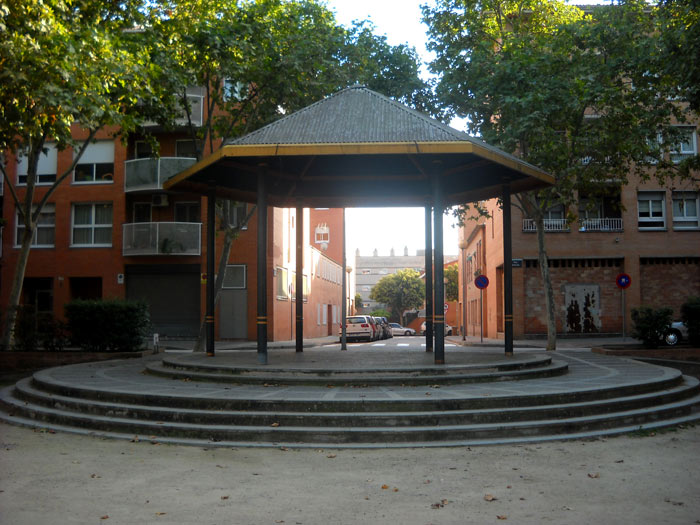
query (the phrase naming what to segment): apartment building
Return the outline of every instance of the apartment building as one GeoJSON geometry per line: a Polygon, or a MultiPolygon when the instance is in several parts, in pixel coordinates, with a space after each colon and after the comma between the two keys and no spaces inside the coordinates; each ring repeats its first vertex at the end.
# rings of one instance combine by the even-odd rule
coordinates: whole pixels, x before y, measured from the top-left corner
{"type": "MultiPolygon", "coordinates": [[[[551,207],[544,222],[547,251],[556,307],[557,333],[566,335],[631,333],[631,308],[642,305],[673,308],[675,318],[680,318],[680,306],[691,296],[700,296],[700,194],[696,176],[695,180],[673,181],[664,186],[654,179],[644,182],[634,180],[624,186],[610,186],[603,197],[592,199],[581,193],[578,209],[566,210],[563,206],[551,207]],[[618,287],[618,278],[622,273],[630,276],[628,288],[618,287]],[[567,222],[568,210],[579,217],[575,222],[567,222]]],[[[503,214],[494,200],[484,203],[492,217],[468,222],[460,233],[460,326],[464,307],[467,315],[466,330],[467,335],[479,335],[482,325],[485,337],[502,337],[504,328],[503,309],[503,214]],[[482,295],[474,280],[481,273],[490,280],[482,295]]],[[[544,290],[539,266],[535,224],[515,206],[511,206],[513,259],[507,262],[513,269],[514,337],[537,336],[547,332],[544,290]]],[[[688,126],[687,137],[675,155],[675,159],[698,154],[697,128],[688,126]]]]}
{"type": "MultiPolygon", "coordinates": [[[[196,194],[164,192],[163,181],[195,163],[192,142],[183,130],[167,132],[152,127],[161,148],[156,157],[142,137],[130,137],[125,145],[113,138],[113,130],[103,130],[88,147],[69,179],[64,181],[53,194],[41,215],[25,274],[21,303],[62,318],[64,304],[74,299],[123,298],[144,300],[149,304],[153,332],[165,337],[195,337],[205,311],[206,279],[206,200],[196,194]]],[[[340,322],[342,262],[343,216],[341,209],[305,210],[304,214],[305,244],[305,319],[305,338],[336,333],[340,322]],[[319,229],[326,234],[320,242],[319,229]]],[[[256,218],[254,214],[233,244],[216,313],[217,339],[256,339],[256,218]]],[[[294,293],[296,210],[270,208],[268,218],[270,247],[268,261],[269,325],[269,340],[281,340],[294,338],[293,307],[294,293]]],[[[5,221],[2,243],[0,294],[3,306],[7,304],[22,231],[12,199],[5,199],[2,215],[5,221]]],[[[50,141],[39,163],[36,201],[72,162],[73,150],[58,151],[50,141]]],[[[27,172],[27,161],[21,157],[7,162],[8,178],[14,179],[21,200],[27,172]]],[[[231,224],[241,223],[252,209],[249,203],[228,203],[231,224]]],[[[201,95],[191,94],[194,123],[202,125],[201,95]]],[[[217,235],[217,255],[222,248],[223,234],[217,235]]],[[[75,128],[78,139],[83,131],[75,128]]]]}

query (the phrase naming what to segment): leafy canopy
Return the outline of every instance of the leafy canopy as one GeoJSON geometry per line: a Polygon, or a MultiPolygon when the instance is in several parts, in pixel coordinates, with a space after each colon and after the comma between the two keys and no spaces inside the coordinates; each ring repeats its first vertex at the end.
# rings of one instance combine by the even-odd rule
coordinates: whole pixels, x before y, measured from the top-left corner
{"type": "Polygon", "coordinates": [[[383,277],[372,289],[370,295],[370,299],[385,304],[391,309],[394,319],[401,319],[401,315],[405,310],[419,308],[423,303],[425,299],[425,283],[421,280],[420,275],[416,270],[410,269],[402,269],[393,274],[383,277]]]}

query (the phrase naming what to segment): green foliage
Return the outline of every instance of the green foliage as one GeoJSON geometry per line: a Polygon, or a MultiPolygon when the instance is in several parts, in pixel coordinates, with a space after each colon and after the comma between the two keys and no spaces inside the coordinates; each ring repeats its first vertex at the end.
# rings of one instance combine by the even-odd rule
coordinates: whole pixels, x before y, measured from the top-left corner
{"type": "Polygon", "coordinates": [[[88,351],[135,351],[140,349],[150,325],[148,311],[148,306],[145,302],[120,300],[75,300],[65,305],[66,320],[72,343],[88,351]]]}
{"type": "Polygon", "coordinates": [[[363,302],[361,294],[357,293],[355,294],[354,300],[355,308],[357,308],[361,307],[363,302]]]}
{"type": "Polygon", "coordinates": [[[682,319],[688,329],[688,336],[691,343],[696,345],[700,344],[700,297],[691,297],[681,306],[681,313],[682,319]]]}
{"type": "Polygon", "coordinates": [[[448,265],[444,270],[444,278],[446,279],[445,290],[445,297],[447,301],[459,301],[459,268],[457,264],[448,265]]]}
{"type": "Polygon", "coordinates": [[[373,288],[369,297],[373,300],[387,305],[392,310],[392,318],[397,319],[401,319],[403,311],[410,309],[419,308],[423,304],[425,297],[425,283],[420,279],[420,275],[416,270],[410,269],[402,269],[393,274],[383,277],[373,288]]]}
{"type": "Polygon", "coordinates": [[[37,350],[40,338],[37,326],[37,315],[35,306],[31,305],[22,305],[17,308],[17,318],[15,332],[15,337],[13,349],[17,351],[33,351],[37,350]]]}
{"type": "Polygon", "coordinates": [[[632,337],[641,340],[646,347],[651,348],[656,348],[666,333],[671,323],[673,311],[671,308],[660,308],[656,309],[648,306],[640,306],[631,310],[631,315],[633,323],[632,337]]]}
{"type": "Polygon", "coordinates": [[[392,319],[392,316],[390,312],[384,309],[378,309],[373,311],[370,315],[374,317],[385,317],[388,319],[392,320],[396,320],[397,319],[392,319]]]}

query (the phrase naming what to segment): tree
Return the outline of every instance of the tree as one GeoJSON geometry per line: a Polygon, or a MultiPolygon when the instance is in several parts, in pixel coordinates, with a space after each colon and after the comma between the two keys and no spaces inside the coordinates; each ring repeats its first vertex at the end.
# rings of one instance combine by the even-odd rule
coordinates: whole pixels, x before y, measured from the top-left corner
{"type": "Polygon", "coordinates": [[[459,287],[459,270],[457,264],[451,264],[444,269],[444,277],[446,281],[445,288],[445,299],[448,301],[458,301],[459,293],[458,291],[459,287]]]}
{"type": "Polygon", "coordinates": [[[370,299],[387,305],[392,312],[392,318],[403,321],[402,315],[405,310],[419,308],[424,303],[425,297],[425,283],[421,280],[420,275],[416,270],[410,269],[402,269],[393,274],[383,277],[372,289],[370,295],[370,299]]]}
{"type": "Polygon", "coordinates": [[[140,117],[136,110],[139,99],[149,93],[156,68],[148,62],[130,29],[142,25],[149,15],[148,9],[136,1],[115,2],[51,0],[43,2],[21,1],[0,4],[0,26],[3,36],[0,42],[0,120],[0,169],[23,226],[23,232],[9,298],[1,346],[7,350],[12,346],[16,315],[33,237],[43,208],[56,189],[72,172],[88,145],[100,130],[119,130],[126,134],[135,128],[140,117]],[[37,191],[37,165],[50,140],[58,151],[73,148],[75,160],[66,171],[57,175],[52,185],[45,190],[37,191]],[[25,155],[28,166],[25,185],[19,192],[15,181],[7,177],[7,163],[25,155]]]}
{"type": "MultiPolygon", "coordinates": [[[[652,163],[656,177],[661,178],[684,174],[668,155],[679,138],[679,130],[670,124],[688,119],[681,106],[673,100],[675,79],[655,66],[660,44],[654,18],[644,2],[633,0],[611,7],[599,7],[586,14],[576,7],[554,0],[439,0],[434,8],[424,8],[424,15],[429,27],[430,47],[437,55],[430,68],[441,77],[436,92],[452,113],[468,118],[470,129],[490,143],[515,154],[553,174],[557,183],[547,190],[516,195],[513,202],[537,225],[539,260],[545,291],[549,351],[556,348],[556,315],[544,233],[544,216],[554,206],[562,206],[569,222],[576,217],[567,209],[585,195],[592,200],[608,191],[611,179],[617,186],[625,184],[632,176],[643,180],[650,177],[652,163]]],[[[461,208],[462,217],[469,212],[466,206],[461,208]]]]}

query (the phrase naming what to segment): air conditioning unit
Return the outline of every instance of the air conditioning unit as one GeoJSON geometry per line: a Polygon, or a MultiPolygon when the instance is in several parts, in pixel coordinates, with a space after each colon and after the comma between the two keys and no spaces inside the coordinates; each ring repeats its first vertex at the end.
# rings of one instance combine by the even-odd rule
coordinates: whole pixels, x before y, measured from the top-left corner
{"type": "Polygon", "coordinates": [[[152,206],[157,207],[163,207],[168,206],[168,195],[163,193],[164,194],[154,194],[152,197],[152,206]]]}

